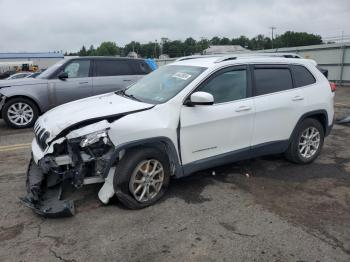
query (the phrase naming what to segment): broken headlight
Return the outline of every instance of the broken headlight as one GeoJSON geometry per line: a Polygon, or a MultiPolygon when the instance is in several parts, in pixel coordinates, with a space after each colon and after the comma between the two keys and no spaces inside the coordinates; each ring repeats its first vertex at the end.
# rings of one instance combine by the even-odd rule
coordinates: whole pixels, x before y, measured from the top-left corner
{"type": "Polygon", "coordinates": [[[107,130],[102,130],[104,131],[100,131],[89,134],[84,136],[80,143],[80,147],[84,148],[85,147],[92,145],[101,141],[105,144],[109,143],[110,141],[108,137],[107,130]]]}
{"type": "Polygon", "coordinates": [[[113,145],[108,136],[107,131],[108,130],[103,130],[101,131],[96,132],[83,136],[82,138],[79,145],[85,152],[94,157],[100,157],[109,151],[113,145]]]}

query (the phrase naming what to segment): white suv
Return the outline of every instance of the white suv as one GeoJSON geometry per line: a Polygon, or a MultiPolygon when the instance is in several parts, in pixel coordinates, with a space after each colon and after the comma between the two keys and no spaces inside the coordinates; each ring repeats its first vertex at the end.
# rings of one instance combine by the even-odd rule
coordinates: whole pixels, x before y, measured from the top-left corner
{"type": "Polygon", "coordinates": [[[311,163],[318,155],[323,145],[324,137],[328,135],[332,127],[334,111],[333,106],[334,93],[327,79],[316,67],[314,61],[297,58],[290,58],[264,55],[244,56],[219,56],[187,57],[160,68],[123,91],[101,95],[76,101],[54,108],[39,118],[34,128],[36,136],[32,143],[33,159],[28,167],[27,182],[27,196],[22,199],[25,204],[44,216],[64,216],[74,214],[73,200],[62,200],[61,193],[71,185],[77,188],[90,183],[104,183],[98,196],[105,204],[114,194],[126,206],[134,209],[146,207],[154,203],[164,195],[172,176],[178,178],[206,169],[236,161],[270,154],[285,153],[287,159],[300,164],[311,163]]]}

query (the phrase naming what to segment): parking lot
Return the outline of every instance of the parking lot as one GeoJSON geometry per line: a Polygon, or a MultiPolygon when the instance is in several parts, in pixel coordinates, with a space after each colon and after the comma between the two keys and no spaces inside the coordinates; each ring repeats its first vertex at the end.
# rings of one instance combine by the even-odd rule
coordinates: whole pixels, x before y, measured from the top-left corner
{"type": "MultiPolygon", "coordinates": [[[[14,130],[7,128],[0,119],[0,246],[0,261],[91,261],[95,260],[134,261],[350,261],[350,126],[335,125],[331,134],[326,140],[322,154],[313,164],[304,166],[291,164],[279,156],[271,156],[237,163],[215,169],[215,175],[209,170],[197,173],[189,177],[172,181],[165,198],[159,203],[146,209],[135,211],[125,209],[116,201],[106,206],[99,202],[97,195],[100,185],[85,186],[75,197],[77,213],[74,217],[61,219],[45,219],[36,215],[17,200],[24,194],[25,172],[30,156],[30,143],[33,137],[32,129],[14,130]]],[[[338,88],[336,95],[336,118],[350,113],[350,87],[338,88]]]]}

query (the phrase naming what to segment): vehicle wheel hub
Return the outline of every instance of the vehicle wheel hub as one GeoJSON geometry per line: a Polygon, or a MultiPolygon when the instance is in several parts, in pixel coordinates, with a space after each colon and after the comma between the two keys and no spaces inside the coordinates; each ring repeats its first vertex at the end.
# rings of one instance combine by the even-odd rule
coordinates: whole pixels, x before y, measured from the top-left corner
{"type": "Polygon", "coordinates": [[[309,127],[303,131],[300,137],[298,148],[301,156],[307,159],[313,157],[317,151],[319,147],[320,143],[320,134],[318,130],[314,127],[309,127]]]}
{"type": "Polygon", "coordinates": [[[163,185],[164,177],[164,170],[162,164],[158,160],[154,159],[146,160],[139,163],[135,169],[131,177],[129,184],[129,189],[130,191],[137,201],[141,202],[145,202],[150,200],[157,196],[161,189],[163,185]]]}
{"type": "Polygon", "coordinates": [[[9,107],[7,112],[7,116],[10,122],[18,126],[24,126],[28,124],[33,120],[34,114],[33,109],[27,104],[22,102],[18,102],[13,104],[9,107]]]}

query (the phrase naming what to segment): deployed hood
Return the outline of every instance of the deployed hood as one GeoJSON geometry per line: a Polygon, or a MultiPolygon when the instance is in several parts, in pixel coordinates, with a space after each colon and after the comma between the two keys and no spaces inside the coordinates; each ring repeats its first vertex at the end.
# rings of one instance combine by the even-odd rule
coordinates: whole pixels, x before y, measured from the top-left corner
{"type": "Polygon", "coordinates": [[[87,98],[61,105],[47,112],[39,118],[35,126],[39,126],[50,132],[49,141],[53,139],[58,135],[65,131],[67,131],[102,120],[113,121],[127,114],[148,109],[153,107],[153,105],[136,101],[128,98],[123,97],[114,93],[110,93],[102,95],[87,98]]]}
{"type": "Polygon", "coordinates": [[[23,79],[5,80],[0,80],[0,89],[5,87],[20,86],[27,85],[27,86],[31,85],[42,84],[47,82],[47,80],[45,79],[27,78],[21,78],[23,79]]]}

